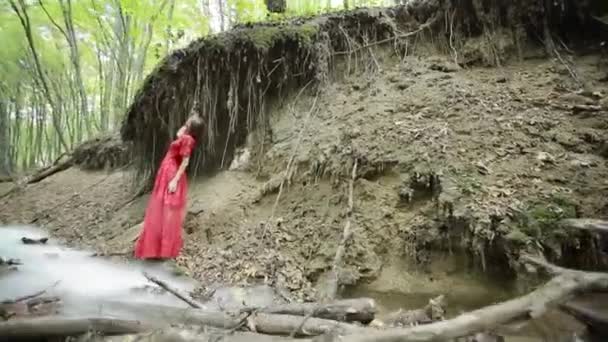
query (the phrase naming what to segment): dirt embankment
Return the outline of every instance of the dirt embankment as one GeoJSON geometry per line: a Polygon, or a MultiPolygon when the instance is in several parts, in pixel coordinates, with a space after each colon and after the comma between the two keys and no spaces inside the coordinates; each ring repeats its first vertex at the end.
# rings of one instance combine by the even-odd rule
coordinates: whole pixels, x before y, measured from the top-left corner
{"type": "MultiPolygon", "coordinates": [[[[608,217],[608,163],[608,87],[602,78],[606,70],[600,55],[547,57],[544,47],[524,47],[521,60],[504,58],[498,67],[483,66],[487,37],[452,47],[473,62],[456,64],[451,52],[418,42],[415,54],[405,52],[416,40],[403,41],[397,50],[383,46],[366,47],[362,40],[351,42],[363,48],[356,54],[336,57],[332,69],[336,80],[283,96],[283,100],[257,108],[264,108],[264,124],[246,138],[240,131],[238,141],[248,143],[232,152],[240,163],[236,170],[224,171],[191,182],[184,254],[178,261],[182,269],[210,288],[217,284],[247,284],[265,282],[282,289],[285,295],[308,299],[320,291],[340,241],[347,209],[347,187],[353,163],[357,160],[358,172],[354,187],[353,237],[348,244],[339,283],[347,285],[378,277],[394,258],[403,258],[420,267],[431,279],[441,277],[444,271],[428,267],[437,257],[449,253],[465,254],[471,267],[486,270],[516,270],[516,260],[521,251],[543,253],[557,261],[590,268],[606,267],[605,253],[595,237],[557,226],[559,219],[573,217],[608,217]]],[[[146,203],[146,196],[133,198],[131,170],[100,172],[72,168],[0,199],[0,223],[33,223],[45,226],[71,243],[84,243],[106,252],[130,252],[146,203]]],[[[505,51],[517,51],[516,40],[510,39],[502,46],[505,51]]],[[[184,102],[161,102],[175,112],[184,102]]],[[[243,80],[235,80],[231,89],[237,89],[243,80]]],[[[226,116],[221,125],[231,125],[226,116]]]]}
{"type": "MultiPolygon", "coordinates": [[[[451,65],[443,59],[409,57],[401,61],[378,59],[384,68],[376,73],[353,76],[327,87],[319,96],[303,95],[273,112],[271,145],[261,165],[252,160],[241,171],[227,171],[193,183],[184,257],[178,261],[188,272],[206,284],[221,283],[243,284],[265,280],[303,295],[311,295],[315,283],[330,266],[342,232],[346,202],[345,182],[341,177],[354,158],[359,158],[359,177],[355,184],[354,238],[347,248],[342,283],[347,284],[377,276],[384,263],[395,256],[410,257],[423,264],[436,252],[467,247],[479,265],[505,267],[522,248],[541,249],[558,257],[566,253],[566,260],[593,267],[589,260],[578,259],[602,254],[589,252],[585,236],[556,228],[553,223],[563,217],[608,217],[606,146],[608,123],[604,84],[596,82],[595,57],[577,58],[575,64],[580,75],[593,82],[599,99],[579,94],[569,87],[571,77],[559,62],[552,60],[530,60],[496,69],[476,68],[447,70],[436,65],[451,65]],[[279,183],[292,156],[294,160],[292,175],[272,215],[279,183]],[[597,113],[572,111],[574,105],[596,105],[602,108],[597,113]]],[[[70,169],[3,199],[1,222],[39,223],[72,243],[83,242],[110,252],[128,251],[143,214],[146,196],[132,202],[129,171],[105,173],[70,169]]]]}

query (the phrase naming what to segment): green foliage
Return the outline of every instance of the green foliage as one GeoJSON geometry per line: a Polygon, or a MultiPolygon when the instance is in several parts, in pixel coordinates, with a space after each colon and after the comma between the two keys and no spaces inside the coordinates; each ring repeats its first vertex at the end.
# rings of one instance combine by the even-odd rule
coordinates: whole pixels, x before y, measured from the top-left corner
{"type": "Polygon", "coordinates": [[[541,240],[555,238],[561,238],[566,237],[567,233],[559,226],[559,221],[568,218],[572,218],[576,217],[576,203],[561,195],[554,195],[546,199],[530,204],[526,210],[516,217],[517,226],[515,230],[520,232],[531,238],[541,240]]]}
{"type": "Polygon", "coordinates": [[[265,26],[259,27],[254,30],[248,32],[249,37],[253,43],[255,47],[262,50],[266,50],[273,46],[276,40],[291,39],[299,42],[304,45],[310,45],[312,42],[312,38],[317,34],[318,30],[316,26],[308,24],[298,26],[265,26]]]}

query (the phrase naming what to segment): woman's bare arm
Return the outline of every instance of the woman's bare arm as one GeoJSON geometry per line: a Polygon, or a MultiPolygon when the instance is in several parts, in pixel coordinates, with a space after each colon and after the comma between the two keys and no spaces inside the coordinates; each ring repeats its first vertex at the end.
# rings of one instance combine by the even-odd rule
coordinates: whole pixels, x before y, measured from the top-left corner
{"type": "Polygon", "coordinates": [[[189,163],[189,157],[183,157],[182,161],[174,177],[169,184],[169,192],[171,192],[172,193],[176,191],[177,187],[177,183],[184,173],[189,163]]]}

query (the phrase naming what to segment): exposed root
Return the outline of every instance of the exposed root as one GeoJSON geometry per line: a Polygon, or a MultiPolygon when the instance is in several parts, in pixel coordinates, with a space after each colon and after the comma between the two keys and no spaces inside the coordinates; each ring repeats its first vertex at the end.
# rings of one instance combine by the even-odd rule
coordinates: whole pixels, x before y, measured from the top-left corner
{"type": "Polygon", "coordinates": [[[358,160],[355,157],[353,165],[351,176],[348,189],[348,204],[346,214],[346,220],[340,244],[338,246],[333,262],[332,269],[328,277],[328,282],[325,294],[323,300],[333,300],[337,294],[339,285],[339,274],[342,262],[346,249],[346,247],[353,234],[351,229],[354,206],[353,194],[354,190],[354,185],[357,175],[358,160]]]}

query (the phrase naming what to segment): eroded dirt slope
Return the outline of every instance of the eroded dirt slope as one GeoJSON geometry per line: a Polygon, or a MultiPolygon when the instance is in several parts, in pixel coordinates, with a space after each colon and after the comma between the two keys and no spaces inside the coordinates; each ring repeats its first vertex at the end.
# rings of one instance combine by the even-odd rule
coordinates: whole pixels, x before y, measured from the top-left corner
{"type": "MultiPolygon", "coordinates": [[[[597,80],[603,76],[596,67],[597,57],[578,58],[575,63],[579,75],[591,84],[589,93],[577,93],[574,81],[561,63],[551,60],[530,60],[498,68],[459,69],[445,59],[409,57],[402,61],[378,60],[383,69],[375,73],[352,76],[323,88],[316,100],[309,94],[290,101],[275,113],[272,125],[272,142],[262,155],[251,149],[253,157],[245,171],[228,171],[191,183],[185,252],[178,262],[185,271],[210,288],[219,283],[241,284],[264,282],[278,286],[286,296],[314,297],[316,284],[331,265],[344,224],[348,177],[355,157],[360,167],[354,189],[354,236],[347,249],[341,283],[348,284],[378,276],[384,264],[393,258],[405,256],[422,266],[433,258],[431,251],[458,249],[459,245],[476,255],[475,262],[488,267],[489,259],[504,267],[520,249],[543,247],[557,257],[572,249],[569,232],[551,228],[559,218],[575,216],[608,217],[608,164],[608,87],[597,80]],[[273,213],[278,185],[293,155],[293,173],[273,213]]],[[[101,173],[70,169],[0,200],[0,222],[34,223],[48,227],[54,234],[73,243],[85,243],[107,252],[129,251],[138,231],[147,198],[131,199],[130,177],[127,172],[101,173]]],[[[446,272],[428,267],[426,274],[446,272]]]]}

